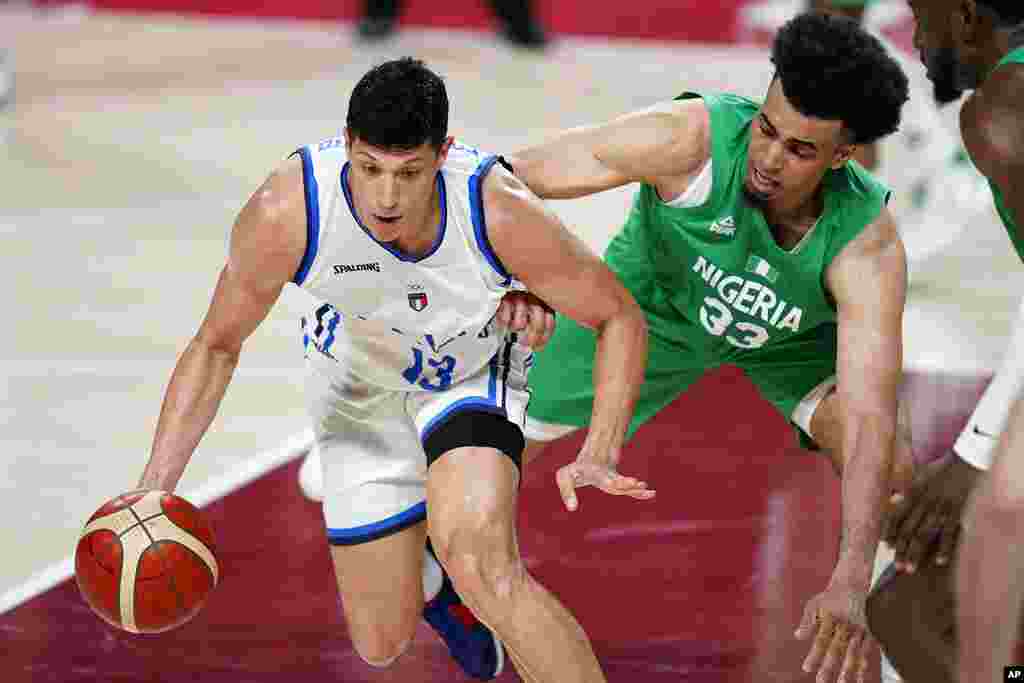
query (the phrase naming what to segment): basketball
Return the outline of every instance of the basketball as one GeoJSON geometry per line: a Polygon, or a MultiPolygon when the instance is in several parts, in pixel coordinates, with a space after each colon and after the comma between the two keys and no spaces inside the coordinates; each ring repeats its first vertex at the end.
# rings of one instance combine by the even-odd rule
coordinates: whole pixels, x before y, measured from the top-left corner
{"type": "Polygon", "coordinates": [[[107,502],[91,516],[80,535],[75,554],[75,577],[81,594],[93,611],[111,625],[132,633],[157,633],[178,627],[193,618],[205,603],[218,580],[219,570],[212,530],[201,511],[183,498],[167,492],[138,490],[126,493],[107,502]]]}

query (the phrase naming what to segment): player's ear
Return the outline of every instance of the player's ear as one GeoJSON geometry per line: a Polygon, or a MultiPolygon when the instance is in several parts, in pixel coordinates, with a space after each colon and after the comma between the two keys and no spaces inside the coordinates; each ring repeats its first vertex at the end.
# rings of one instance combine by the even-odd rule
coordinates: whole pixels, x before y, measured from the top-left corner
{"type": "Polygon", "coordinates": [[[438,151],[437,158],[437,165],[440,167],[445,161],[450,148],[453,143],[454,139],[452,136],[448,136],[441,145],[438,151]]]}
{"type": "Polygon", "coordinates": [[[858,145],[851,143],[841,143],[835,150],[831,166],[832,169],[837,170],[848,163],[858,149],[858,145]]]}

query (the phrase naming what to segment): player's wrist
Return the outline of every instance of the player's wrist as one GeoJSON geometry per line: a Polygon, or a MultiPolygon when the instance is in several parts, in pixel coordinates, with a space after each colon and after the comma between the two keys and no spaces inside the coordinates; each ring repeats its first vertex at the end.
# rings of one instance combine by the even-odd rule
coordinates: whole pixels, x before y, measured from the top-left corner
{"type": "Polygon", "coordinates": [[[592,426],[587,435],[579,454],[578,459],[614,468],[618,464],[621,447],[624,441],[625,433],[623,429],[612,429],[592,426]]]}
{"type": "Polygon", "coordinates": [[[845,559],[841,557],[833,571],[829,581],[829,586],[833,588],[842,588],[866,593],[870,589],[873,567],[873,563],[865,563],[862,558],[849,557],[845,559]]]}

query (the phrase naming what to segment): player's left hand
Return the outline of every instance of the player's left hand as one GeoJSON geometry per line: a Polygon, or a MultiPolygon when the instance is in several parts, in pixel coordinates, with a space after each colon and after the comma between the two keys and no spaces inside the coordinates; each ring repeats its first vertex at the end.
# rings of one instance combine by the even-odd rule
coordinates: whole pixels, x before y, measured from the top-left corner
{"type": "Polygon", "coordinates": [[[556,473],[556,481],[565,505],[569,511],[575,511],[579,505],[575,489],[587,486],[594,486],[611,495],[628,496],[638,499],[652,499],[657,493],[649,488],[646,482],[638,479],[620,474],[613,465],[581,454],[575,461],[560,468],[556,473]]]}
{"type": "Polygon", "coordinates": [[[525,334],[524,344],[537,351],[543,348],[551,338],[555,328],[555,314],[552,308],[532,293],[515,291],[505,294],[496,313],[496,321],[510,331],[525,334]]]}
{"type": "Polygon", "coordinates": [[[813,645],[802,667],[805,672],[817,672],[816,683],[864,683],[868,672],[869,656],[874,646],[874,640],[867,627],[866,614],[867,590],[831,582],[827,589],[810,600],[805,607],[801,622],[794,635],[801,641],[813,636],[813,645]]]}

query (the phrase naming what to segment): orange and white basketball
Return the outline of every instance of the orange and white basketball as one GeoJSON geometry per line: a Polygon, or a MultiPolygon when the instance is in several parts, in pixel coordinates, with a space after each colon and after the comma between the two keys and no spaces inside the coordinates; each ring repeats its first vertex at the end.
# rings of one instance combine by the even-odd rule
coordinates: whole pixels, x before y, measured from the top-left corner
{"type": "Polygon", "coordinates": [[[194,617],[203,606],[218,580],[219,570],[212,530],[201,511],[183,498],[167,492],[138,490],[123,494],[106,503],[92,515],[82,531],[75,554],[75,575],[80,592],[93,611],[113,626],[134,633],[156,633],[177,627],[194,617]]]}

